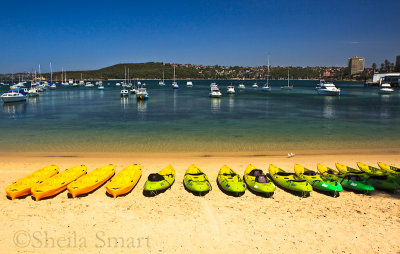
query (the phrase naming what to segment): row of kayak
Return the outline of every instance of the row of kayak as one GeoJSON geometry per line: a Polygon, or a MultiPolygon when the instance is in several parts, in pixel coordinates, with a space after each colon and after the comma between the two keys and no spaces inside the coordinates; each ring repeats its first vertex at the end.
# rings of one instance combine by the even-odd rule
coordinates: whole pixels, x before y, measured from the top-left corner
{"type": "MultiPolygon", "coordinates": [[[[243,178],[227,165],[222,166],[218,174],[217,183],[221,189],[231,194],[238,195],[243,194],[247,188],[256,193],[267,196],[272,196],[276,188],[275,184],[285,189],[296,192],[306,196],[314,189],[329,193],[337,194],[344,188],[369,194],[376,188],[393,191],[400,188],[400,169],[381,162],[378,163],[380,169],[358,162],[359,169],[352,168],[338,163],[336,165],[337,170],[321,164],[317,165],[318,172],[306,168],[296,163],[294,173],[288,172],[274,165],[269,165],[269,177],[260,169],[250,164],[245,170],[243,178]]],[[[107,193],[115,198],[128,193],[135,187],[142,175],[142,168],[138,165],[132,165],[125,168],[115,175],[116,166],[112,165],[103,166],[87,173],[87,167],[82,165],[68,169],[59,173],[59,166],[51,165],[36,171],[15,182],[6,188],[7,197],[13,199],[31,194],[37,201],[44,198],[53,196],[67,189],[72,197],[87,194],[95,190],[105,183],[107,193]]],[[[143,188],[145,192],[155,195],[171,187],[175,180],[175,169],[169,165],[157,173],[150,174],[143,188]]],[[[211,190],[211,184],[206,174],[195,165],[191,165],[186,171],[183,182],[186,189],[198,194],[205,194],[211,190]]]]}

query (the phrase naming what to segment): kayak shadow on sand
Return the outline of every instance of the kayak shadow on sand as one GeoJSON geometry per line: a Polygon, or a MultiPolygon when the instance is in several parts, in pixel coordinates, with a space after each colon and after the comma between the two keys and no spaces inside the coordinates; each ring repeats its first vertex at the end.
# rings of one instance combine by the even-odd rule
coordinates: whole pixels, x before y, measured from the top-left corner
{"type": "Polygon", "coordinates": [[[220,185],[218,181],[218,177],[216,180],[216,181],[218,188],[225,194],[229,196],[236,197],[240,197],[244,195],[245,191],[243,192],[238,193],[232,192],[227,191],[223,189],[220,185]]]}
{"type": "Polygon", "coordinates": [[[198,196],[201,197],[207,195],[212,189],[211,183],[210,186],[211,186],[210,190],[202,192],[198,192],[189,190],[184,183],[184,179],[183,181],[183,185],[186,191],[194,195],[194,196],[198,196]]]}
{"type": "Polygon", "coordinates": [[[269,173],[267,174],[266,174],[270,180],[274,183],[276,187],[286,192],[299,197],[304,198],[310,197],[310,192],[307,193],[298,191],[289,190],[280,186],[275,180],[274,182],[274,180],[269,173]]]}

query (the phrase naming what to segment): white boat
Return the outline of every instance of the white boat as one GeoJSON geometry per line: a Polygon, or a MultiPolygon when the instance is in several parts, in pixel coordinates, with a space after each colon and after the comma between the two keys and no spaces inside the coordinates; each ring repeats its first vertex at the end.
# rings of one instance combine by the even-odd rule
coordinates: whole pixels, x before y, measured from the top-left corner
{"type": "Polygon", "coordinates": [[[100,90],[104,90],[104,86],[103,85],[99,85],[97,89],[100,90]]]}
{"type": "Polygon", "coordinates": [[[78,83],[75,82],[75,84],[74,82],[72,86],[74,87],[78,87],[78,83]]]}
{"type": "Polygon", "coordinates": [[[289,80],[290,82],[289,74],[289,70],[288,68],[288,73],[287,86],[282,86],[281,89],[288,90],[292,90],[293,89],[293,85],[290,85],[290,84],[289,80]]]}
{"type": "Polygon", "coordinates": [[[121,97],[124,97],[129,95],[129,90],[128,90],[124,88],[124,90],[123,88],[120,92],[121,97]]]}
{"type": "Polygon", "coordinates": [[[68,83],[69,85],[73,85],[74,82],[73,79],[69,79],[68,83]]]}
{"type": "Polygon", "coordinates": [[[4,103],[26,101],[26,92],[25,94],[24,89],[19,88],[16,88],[14,89],[10,89],[9,92],[2,94],[1,97],[4,103]]]}
{"type": "Polygon", "coordinates": [[[211,83],[210,87],[210,91],[209,96],[212,98],[220,98],[222,95],[216,83],[211,83]]]}
{"type": "Polygon", "coordinates": [[[234,86],[230,85],[232,86],[228,86],[227,89],[227,93],[230,94],[235,94],[235,90],[234,86]]]}
{"type": "Polygon", "coordinates": [[[56,89],[56,84],[54,83],[50,85],[50,89],[56,89]]]}
{"type": "Polygon", "coordinates": [[[193,82],[191,81],[187,81],[186,85],[188,86],[186,87],[192,87],[193,86],[193,82]]]}
{"type": "Polygon", "coordinates": [[[38,89],[31,87],[33,88],[30,88],[28,92],[28,96],[31,97],[39,96],[39,92],[38,89]]]}
{"type": "Polygon", "coordinates": [[[267,81],[261,89],[263,91],[267,91],[267,92],[271,91],[271,87],[269,86],[269,82],[270,66],[269,61],[269,57],[268,55],[268,59],[267,74],[267,81]]]}
{"type": "Polygon", "coordinates": [[[245,85],[243,83],[239,83],[238,85],[238,89],[245,89],[245,85]]]}
{"type": "Polygon", "coordinates": [[[340,89],[335,86],[332,82],[325,82],[324,80],[320,80],[320,82],[317,86],[316,88],[318,95],[325,95],[336,96],[340,95],[340,89]]]}
{"type": "Polygon", "coordinates": [[[148,93],[146,89],[147,88],[141,87],[139,88],[138,89],[136,93],[136,98],[139,100],[147,100],[149,96],[148,97],[148,93]]]}
{"type": "Polygon", "coordinates": [[[254,83],[252,86],[252,88],[258,88],[259,87],[257,83],[254,83]]]}
{"type": "Polygon", "coordinates": [[[394,90],[389,83],[384,83],[380,85],[379,94],[392,94],[394,90]]]}
{"type": "Polygon", "coordinates": [[[116,83],[116,86],[121,86],[121,84],[120,83],[116,83]]]}
{"type": "Polygon", "coordinates": [[[176,78],[175,73],[175,68],[176,68],[174,64],[174,81],[172,83],[172,88],[175,89],[179,89],[179,85],[178,84],[175,80],[175,76],[176,78]]]}
{"type": "Polygon", "coordinates": [[[133,85],[130,91],[131,94],[136,94],[137,92],[137,90],[135,86],[133,85]]]}
{"type": "Polygon", "coordinates": [[[85,85],[85,87],[89,88],[93,88],[94,86],[95,85],[90,82],[87,82],[85,85]]]}
{"type": "Polygon", "coordinates": [[[164,69],[163,72],[163,76],[162,81],[159,81],[159,84],[158,82],[159,86],[165,86],[164,75],[164,69]]]}

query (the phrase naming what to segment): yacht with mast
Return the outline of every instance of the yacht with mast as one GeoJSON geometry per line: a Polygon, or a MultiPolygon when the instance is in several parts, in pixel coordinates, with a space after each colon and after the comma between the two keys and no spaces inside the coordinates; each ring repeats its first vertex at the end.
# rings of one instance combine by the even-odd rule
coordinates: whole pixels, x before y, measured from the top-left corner
{"type": "Polygon", "coordinates": [[[159,81],[159,86],[165,86],[165,82],[164,73],[164,68],[163,70],[163,74],[162,81],[159,81]]]}
{"type": "Polygon", "coordinates": [[[267,92],[271,91],[271,87],[269,85],[270,68],[269,59],[269,54],[268,56],[268,60],[267,73],[267,77],[266,84],[264,84],[264,86],[260,89],[263,91],[269,91],[267,92]]]}
{"type": "Polygon", "coordinates": [[[177,82],[176,83],[176,78],[175,73],[176,75],[175,70],[176,66],[174,64],[174,80],[172,84],[172,88],[175,89],[179,89],[179,86],[177,82]]]}
{"type": "Polygon", "coordinates": [[[288,90],[292,90],[293,89],[293,85],[290,85],[290,84],[289,80],[290,82],[289,74],[289,67],[288,69],[288,75],[287,82],[287,86],[282,86],[281,89],[288,90]]]}

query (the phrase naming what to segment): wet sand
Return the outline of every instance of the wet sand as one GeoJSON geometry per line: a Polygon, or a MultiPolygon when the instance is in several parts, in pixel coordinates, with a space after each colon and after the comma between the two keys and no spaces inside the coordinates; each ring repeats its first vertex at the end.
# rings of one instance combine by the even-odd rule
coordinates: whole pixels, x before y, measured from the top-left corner
{"type": "Polygon", "coordinates": [[[400,193],[376,191],[370,196],[344,190],[337,199],[314,191],[309,198],[300,198],[278,187],[272,198],[263,198],[248,191],[241,197],[229,197],[218,189],[216,179],[219,168],[226,163],[241,175],[249,162],[265,171],[271,163],[292,172],[294,164],[298,163],[315,170],[317,162],[333,167],[336,161],[355,167],[358,160],[374,166],[380,160],[400,167],[400,149],[376,150],[359,150],[315,151],[291,151],[297,155],[288,159],[285,152],[222,153],[21,153],[2,153],[0,166],[1,210],[0,245],[3,253],[80,253],[211,253],[276,253],[311,252],[334,253],[395,253],[400,250],[400,193]],[[104,185],[89,195],[74,199],[68,198],[66,190],[55,197],[35,202],[30,196],[12,201],[7,199],[4,189],[14,181],[39,168],[52,164],[60,165],[60,170],[82,164],[88,166],[88,171],[110,163],[117,165],[117,172],[130,164],[142,164],[143,176],[133,191],[125,196],[114,199],[106,195],[104,185]],[[148,174],[158,171],[169,163],[173,165],[177,173],[175,182],[171,189],[155,197],[146,197],[141,193],[148,174]],[[209,175],[213,190],[204,197],[195,196],[185,190],[182,183],[185,171],[193,162],[209,175]]]}

